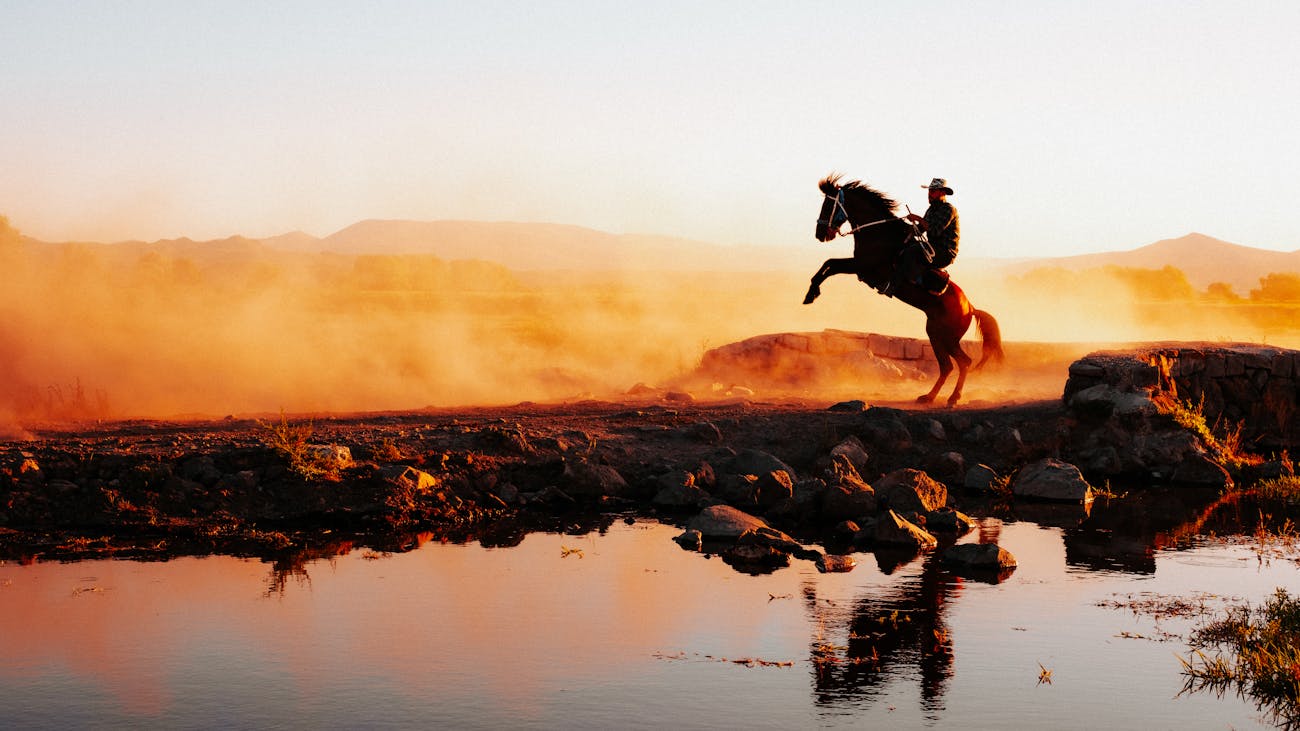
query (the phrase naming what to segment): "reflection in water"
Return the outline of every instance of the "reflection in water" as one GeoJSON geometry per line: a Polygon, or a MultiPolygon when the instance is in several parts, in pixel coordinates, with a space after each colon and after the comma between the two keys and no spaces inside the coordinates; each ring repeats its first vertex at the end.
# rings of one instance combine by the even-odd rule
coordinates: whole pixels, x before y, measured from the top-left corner
{"type": "Polygon", "coordinates": [[[818,629],[809,653],[815,669],[816,702],[837,705],[847,697],[871,698],[880,695],[878,687],[900,677],[918,677],[922,706],[928,718],[936,718],[943,709],[944,690],[953,673],[953,650],[951,632],[944,617],[947,604],[961,593],[961,580],[949,577],[933,556],[926,558],[919,573],[889,587],[867,591],[845,611],[819,600],[815,583],[804,585],[804,602],[818,629]]]}
{"type": "MultiPolygon", "coordinates": [[[[819,599],[816,582],[804,582],[803,591],[804,603],[816,629],[809,653],[815,670],[815,690],[818,703],[836,705],[851,697],[867,699],[880,695],[878,687],[900,677],[916,677],[919,682],[921,702],[927,718],[936,719],[944,709],[943,698],[946,684],[953,675],[954,653],[952,631],[944,615],[950,603],[962,594],[964,579],[951,574],[939,561],[943,549],[953,544],[950,538],[921,560],[919,571],[887,587],[870,587],[847,608],[837,607],[832,601],[819,599]]],[[[878,550],[875,557],[882,573],[888,576],[920,559],[920,555],[878,550]]],[[[978,542],[997,544],[1001,536],[1002,522],[994,517],[977,520],[978,542]]],[[[987,577],[992,582],[1008,575],[987,577]]]]}
{"type": "MultiPolygon", "coordinates": [[[[918,556],[859,556],[858,568],[846,574],[819,574],[808,560],[760,577],[738,574],[716,557],[682,551],[670,540],[680,529],[652,523],[625,524],[618,518],[566,519],[547,534],[503,528],[473,543],[458,536],[414,534],[355,542],[342,539],[260,562],[223,556],[154,563],[122,561],[0,566],[0,626],[23,628],[6,636],[0,680],[8,727],[125,726],[283,726],[608,727],[636,717],[685,728],[711,725],[937,727],[1045,727],[1062,718],[1087,718],[1093,726],[1124,726],[1157,715],[1166,726],[1251,726],[1249,703],[1193,696],[1172,700],[1183,683],[1173,645],[1119,638],[1121,633],[1154,635],[1138,618],[1097,605],[1115,593],[1221,591],[1256,600],[1296,574],[1290,562],[1257,566],[1247,549],[1206,545],[1196,534],[1276,526],[1283,513],[1239,497],[1209,498],[1182,492],[1099,503],[1088,516],[1048,529],[1021,520],[981,518],[969,540],[1001,544],[1017,556],[1021,567],[1000,585],[955,577],[938,560],[942,550],[918,556]],[[747,658],[794,663],[740,665],[703,658],[747,658]],[[1055,672],[1053,686],[1036,686],[1041,663],[1055,672]],[[563,558],[564,546],[582,548],[583,559],[563,558]],[[1139,669],[1117,681],[1115,667],[1139,669]],[[223,700],[241,697],[237,710],[223,700]]],[[[1185,632],[1170,618],[1159,629],[1185,632]]]]}

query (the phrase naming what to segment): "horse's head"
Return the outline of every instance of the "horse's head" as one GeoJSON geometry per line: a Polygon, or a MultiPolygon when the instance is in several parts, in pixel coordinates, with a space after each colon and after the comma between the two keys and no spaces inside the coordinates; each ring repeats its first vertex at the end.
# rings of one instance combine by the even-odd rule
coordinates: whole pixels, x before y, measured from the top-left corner
{"type": "Polygon", "coordinates": [[[857,180],[840,185],[841,176],[832,174],[819,182],[819,188],[824,196],[817,222],[815,234],[819,241],[828,242],[841,235],[840,230],[845,222],[859,226],[894,217],[896,202],[871,188],[863,185],[857,180]]]}
{"type": "Polygon", "coordinates": [[[844,196],[842,188],[838,184],[839,176],[831,175],[819,182],[819,187],[825,196],[817,219],[815,235],[818,241],[827,242],[836,238],[841,227],[848,219],[848,215],[844,205],[844,196]]]}

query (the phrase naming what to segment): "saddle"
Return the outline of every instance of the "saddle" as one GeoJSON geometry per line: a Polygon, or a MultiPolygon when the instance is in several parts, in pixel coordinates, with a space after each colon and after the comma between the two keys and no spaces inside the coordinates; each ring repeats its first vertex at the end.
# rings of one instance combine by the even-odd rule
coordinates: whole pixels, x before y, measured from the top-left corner
{"type": "Polygon", "coordinates": [[[946,290],[949,284],[950,276],[946,270],[940,269],[928,268],[922,273],[920,283],[922,287],[932,294],[937,295],[943,294],[946,290]]]}
{"type": "Polygon", "coordinates": [[[869,281],[859,274],[860,279],[887,296],[896,296],[896,289],[905,279],[935,296],[942,295],[948,288],[950,276],[945,270],[935,265],[936,253],[924,234],[914,224],[913,232],[905,246],[898,253],[891,264],[890,270],[885,278],[879,281],[869,281]],[[910,263],[907,258],[909,249],[919,248],[919,252],[910,263]]]}

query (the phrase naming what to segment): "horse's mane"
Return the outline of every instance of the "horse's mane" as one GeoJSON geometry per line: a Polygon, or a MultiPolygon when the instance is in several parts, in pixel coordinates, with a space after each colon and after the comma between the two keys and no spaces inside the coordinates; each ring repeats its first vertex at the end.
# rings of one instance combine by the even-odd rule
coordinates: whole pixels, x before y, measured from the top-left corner
{"type": "Polygon", "coordinates": [[[898,204],[895,200],[876,190],[863,184],[858,180],[854,180],[841,184],[842,175],[833,173],[819,182],[819,188],[826,196],[835,196],[838,190],[843,190],[846,195],[853,195],[882,208],[892,214],[896,212],[898,204]]]}

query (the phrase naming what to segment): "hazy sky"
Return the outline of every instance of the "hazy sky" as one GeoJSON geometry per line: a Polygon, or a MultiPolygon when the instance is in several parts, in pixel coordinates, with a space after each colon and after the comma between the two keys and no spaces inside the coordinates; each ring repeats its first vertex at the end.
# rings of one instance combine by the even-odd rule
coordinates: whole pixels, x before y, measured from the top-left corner
{"type": "Polygon", "coordinates": [[[7,0],[0,4],[0,212],[26,234],[49,240],[275,235],[297,229],[321,236],[365,218],[560,221],[615,232],[658,233],[720,242],[812,247],[818,179],[833,170],[871,183],[921,211],[926,203],[920,185],[936,175],[949,178],[962,219],[964,255],[1052,255],[1134,247],[1194,230],[1241,244],[1283,250],[1300,249],[1300,149],[1295,132],[1300,115],[1300,2],[1279,2],[664,2],[94,2],[7,0]]]}

